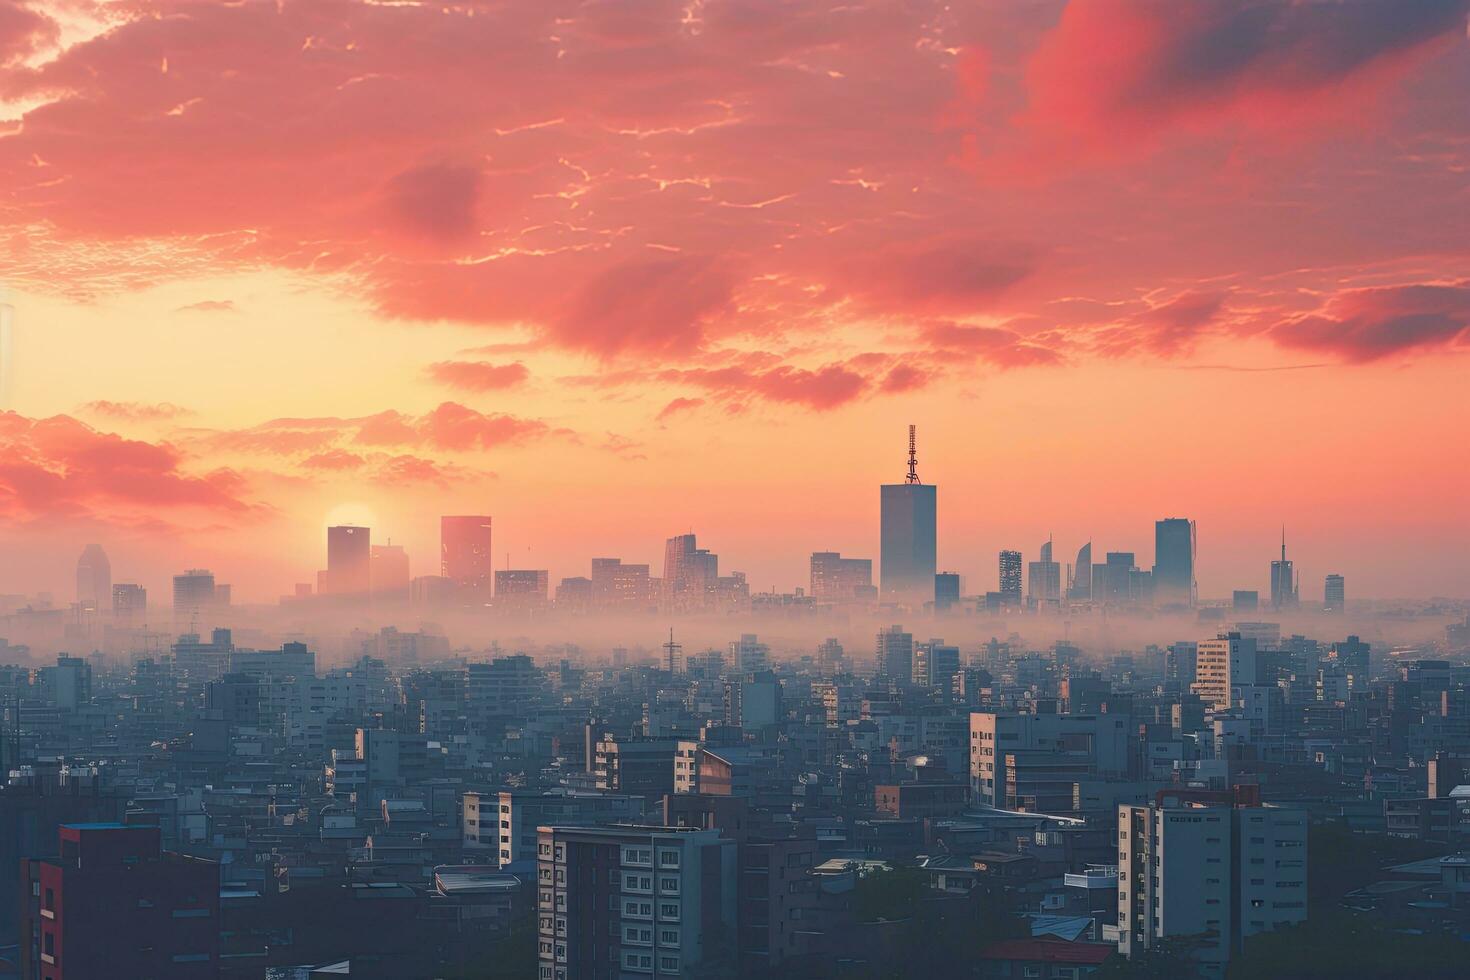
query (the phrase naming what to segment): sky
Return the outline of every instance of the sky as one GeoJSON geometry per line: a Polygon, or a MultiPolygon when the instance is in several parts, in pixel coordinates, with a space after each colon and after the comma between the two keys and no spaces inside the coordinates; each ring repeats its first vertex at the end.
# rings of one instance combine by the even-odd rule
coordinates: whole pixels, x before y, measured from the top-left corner
{"type": "Polygon", "coordinates": [[[1329,571],[1347,575],[1350,598],[1470,594],[1470,397],[1470,49],[1467,0],[990,0],[971,3],[757,0],[429,3],[0,0],[0,289],[14,312],[13,382],[0,429],[0,591],[71,593],[81,545],[102,542],[118,579],[158,588],[183,567],[208,566],[245,601],[270,601],[323,566],[327,522],[363,522],[411,552],[414,574],[437,573],[437,517],[447,512],[493,515],[498,563],[583,575],[593,555],[659,563],[663,538],[690,530],[760,590],[803,586],[812,549],[877,557],[878,484],[902,479],[908,423],[919,425],[920,476],[939,485],[940,566],[963,573],[969,592],[994,589],[999,548],[1034,553],[1050,534],[1064,562],[1086,541],[1152,562],[1152,521],[1170,515],[1197,519],[1202,595],[1265,587],[1283,524],[1309,599],[1329,571]]]}

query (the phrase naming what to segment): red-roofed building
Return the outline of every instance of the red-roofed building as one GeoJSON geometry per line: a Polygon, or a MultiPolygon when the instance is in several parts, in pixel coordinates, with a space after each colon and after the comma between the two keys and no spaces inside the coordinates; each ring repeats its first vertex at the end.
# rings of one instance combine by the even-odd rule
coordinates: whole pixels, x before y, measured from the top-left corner
{"type": "Polygon", "coordinates": [[[1020,980],[1077,980],[1096,972],[1103,963],[1116,953],[1116,948],[1110,944],[1075,942],[1038,938],[1004,940],[990,945],[981,954],[981,976],[988,978],[1016,978],[1020,980]]]}

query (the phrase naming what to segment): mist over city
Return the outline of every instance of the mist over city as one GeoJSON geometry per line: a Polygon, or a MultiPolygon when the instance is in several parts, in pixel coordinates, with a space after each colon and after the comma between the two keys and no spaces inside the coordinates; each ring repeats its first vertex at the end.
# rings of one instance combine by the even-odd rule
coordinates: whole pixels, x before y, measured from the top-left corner
{"type": "Polygon", "coordinates": [[[0,980],[898,980],[1451,980],[1470,962],[1470,121],[1470,0],[0,0],[0,980]]]}

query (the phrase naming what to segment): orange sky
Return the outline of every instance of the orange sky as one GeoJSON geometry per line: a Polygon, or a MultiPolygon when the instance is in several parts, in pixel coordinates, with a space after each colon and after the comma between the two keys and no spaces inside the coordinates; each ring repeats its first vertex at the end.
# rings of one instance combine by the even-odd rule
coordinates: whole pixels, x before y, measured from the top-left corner
{"type": "Polygon", "coordinates": [[[416,575],[434,572],[439,513],[487,511],[511,564],[581,575],[594,554],[656,563],[664,536],[690,529],[760,589],[804,585],[806,553],[820,548],[876,557],[877,484],[901,476],[906,424],[920,425],[921,475],[940,486],[940,565],[963,572],[972,592],[993,588],[998,548],[1034,551],[1050,532],[1063,562],[1086,540],[1152,561],[1152,520],[1176,514],[1199,520],[1201,593],[1261,587],[1283,521],[1309,598],[1337,571],[1355,596],[1465,595],[1470,568],[1465,382],[1470,318],[1470,63],[1465,0],[1363,0],[1359,3],[1089,0],[1027,4],[658,2],[410,5],[157,3],[42,5],[0,0],[0,274],[15,312],[14,389],[0,436],[0,591],[70,590],[80,545],[101,540],[117,578],[158,588],[182,566],[207,564],[245,600],[269,600],[321,566],[327,519],[363,519],[410,550],[416,575]]]}

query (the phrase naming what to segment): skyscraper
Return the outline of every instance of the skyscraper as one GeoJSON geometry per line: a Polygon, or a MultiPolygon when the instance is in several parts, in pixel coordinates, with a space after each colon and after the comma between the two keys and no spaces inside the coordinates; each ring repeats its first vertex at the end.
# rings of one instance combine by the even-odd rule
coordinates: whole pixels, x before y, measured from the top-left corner
{"type": "Polygon", "coordinates": [[[702,607],[713,599],[718,583],[718,556],[706,549],[698,548],[695,534],[689,533],[667,539],[663,572],[663,587],[665,600],[669,605],[690,608],[702,607]]]}
{"type": "Polygon", "coordinates": [[[1022,553],[1014,550],[1002,550],[999,554],[999,584],[998,589],[1003,605],[1012,608],[1020,607],[1022,603],[1022,553]]]}
{"type": "Polygon", "coordinates": [[[112,587],[112,612],[115,620],[124,624],[142,620],[146,615],[147,596],[146,589],[140,585],[127,583],[118,583],[112,587]]]}
{"type": "Polygon", "coordinates": [[[371,589],[371,533],[369,528],[349,525],[327,527],[327,569],[319,574],[318,593],[325,595],[368,595],[371,589]]]}
{"type": "Polygon", "coordinates": [[[815,599],[830,601],[848,601],[858,598],[869,598],[872,594],[872,559],[844,558],[839,552],[813,552],[810,558],[810,595],[815,599]]]}
{"type": "Polygon", "coordinates": [[[883,629],[877,634],[875,655],[877,674],[891,683],[906,687],[912,685],[914,677],[914,646],[912,634],[903,631],[901,626],[896,625],[883,629]]]}
{"type": "Polygon", "coordinates": [[[182,625],[189,625],[191,620],[214,609],[217,602],[215,576],[207,569],[191,569],[182,574],[174,576],[172,597],[175,621],[182,625]]]}
{"type": "Polygon", "coordinates": [[[1153,585],[1155,600],[1160,606],[1171,607],[1193,606],[1196,596],[1195,588],[1196,528],[1194,521],[1182,518],[1167,518],[1156,522],[1155,545],[1155,561],[1153,569],[1153,585]]]}
{"type": "Polygon", "coordinates": [[[1325,579],[1324,596],[1324,609],[1329,612],[1339,613],[1345,611],[1345,578],[1340,574],[1328,574],[1325,579]]]}
{"type": "Polygon", "coordinates": [[[461,599],[483,603],[488,602],[492,593],[493,572],[492,545],[492,521],[490,516],[478,515],[441,516],[441,555],[440,576],[449,580],[461,599]]]}
{"type": "Polygon", "coordinates": [[[102,547],[98,544],[87,544],[77,562],[77,601],[81,605],[98,611],[105,610],[110,603],[112,588],[110,562],[102,547]]]}
{"type": "Polygon", "coordinates": [[[904,483],[880,486],[880,578],[883,601],[921,607],[933,601],[937,566],[937,495],[935,486],[921,483],[917,471],[915,427],[910,425],[908,472],[904,483]]]}
{"type": "Polygon", "coordinates": [[[1028,595],[1031,602],[1039,608],[1056,606],[1061,598],[1061,584],[1060,565],[1053,560],[1053,542],[1049,539],[1040,548],[1039,560],[1028,564],[1028,595]]]}
{"type": "Polygon", "coordinates": [[[1286,556],[1286,547],[1285,532],[1283,526],[1281,544],[1281,559],[1271,562],[1271,576],[1270,580],[1272,607],[1277,610],[1296,607],[1298,598],[1298,593],[1293,564],[1286,556]]]}
{"type": "Polygon", "coordinates": [[[1090,541],[1079,549],[1068,592],[1068,599],[1074,601],[1090,601],[1092,597],[1092,570],[1091,543],[1090,541]]]}
{"type": "Polygon", "coordinates": [[[374,596],[382,599],[406,601],[409,597],[411,576],[409,558],[403,546],[390,544],[383,545],[371,545],[370,553],[371,590],[374,596]]]}
{"type": "Polygon", "coordinates": [[[941,572],[935,575],[935,597],[934,604],[936,611],[942,611],[950,609],[959,603],[961,591],[961,579],[959,574],[954,572],[941,572]]]}

